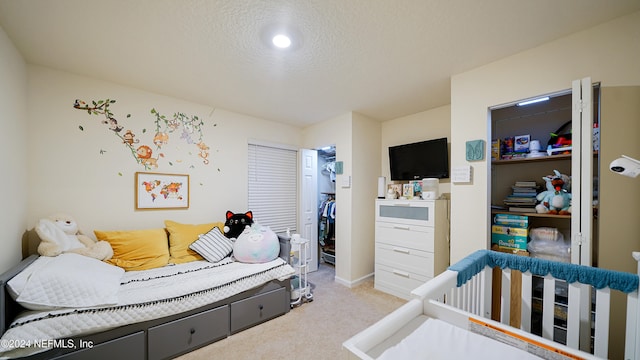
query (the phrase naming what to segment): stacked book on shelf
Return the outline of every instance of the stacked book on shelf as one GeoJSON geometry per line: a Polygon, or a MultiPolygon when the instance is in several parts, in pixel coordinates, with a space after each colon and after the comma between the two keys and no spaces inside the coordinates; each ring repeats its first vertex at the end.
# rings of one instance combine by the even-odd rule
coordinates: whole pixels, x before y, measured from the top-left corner
{"type": "Polygon", "coordinates": [[[508,211],[512,212],[529,213],[536,213],[535,207],[537,202],[536,198],[539,188],[535,181],[517,181],[512,187],[512,194],[507,196],[504,200],[504,204],[508,207],[508,211]]]}

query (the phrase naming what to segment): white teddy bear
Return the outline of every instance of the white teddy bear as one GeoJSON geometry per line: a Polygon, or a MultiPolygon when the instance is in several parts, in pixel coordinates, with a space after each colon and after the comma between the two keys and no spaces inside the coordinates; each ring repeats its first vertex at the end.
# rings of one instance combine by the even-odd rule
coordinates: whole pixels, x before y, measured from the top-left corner
{"type": "Polygon", "coordinates": [[[113,250],[108,242],[104,241],[95,242],[89,237],[81,233],[76,222],[73,217],[65,214],[56,214],[44,219],[40,219],[36,225],[35,230],[41,240],[37,250],[40,255],[45,256],[56,256],[62,253],[70,252],[102,260],[109,260],[113,255],[113,250]]]}

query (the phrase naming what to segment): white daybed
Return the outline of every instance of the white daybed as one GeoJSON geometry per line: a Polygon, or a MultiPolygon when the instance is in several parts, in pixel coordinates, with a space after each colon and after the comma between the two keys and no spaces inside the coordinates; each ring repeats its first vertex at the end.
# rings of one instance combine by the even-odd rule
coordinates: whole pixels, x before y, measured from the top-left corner
{"type": "MultiPolygon", "coordinates": [[[[587,359],[608,357],[610,296],[612,291],[623,291],[627,296],[625,346],[625,359],[640,359],[640,303],[638,299],[638,275],[484,250],[480,250],[468,256],[435,278],[414,290],[410,301],[375,324],[343,343],[348,359],[399,359],[478,358],[499,359],[522,358],[533,355],[547,359],[587,359]],[[568,302],[566,346],[553,341],[555,284],[562,281],[568,283],[568,302]],[[542,309],[542,336],[531,335],[532,274],[544,277],[544,293],[542,309]],[[494,266],[502,269],[501,283],[496,296],[500,301],[500,322],[491,320],[492,292],[492,275],[494,266]],[[521,301],[513,297],[510,282],[513,270],[522,271],[521,301]],[[511,302],[521,304],[522,323],[519,328],[509,326],[511,302]],[[595,316],[591,315],[592,295],[595,300],[595,316]],[[511,355],[511,350],[520,351],[520,355],[511,355]]],[[[633,252],[634,258],[640,262],[640,253],[633,252]]]]}

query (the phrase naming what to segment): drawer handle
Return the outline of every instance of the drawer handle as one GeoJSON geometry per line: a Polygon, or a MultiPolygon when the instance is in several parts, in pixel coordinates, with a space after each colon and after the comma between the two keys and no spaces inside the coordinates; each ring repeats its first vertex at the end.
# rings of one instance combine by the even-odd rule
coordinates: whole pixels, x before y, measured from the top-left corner
{"type": "Polygon", "coordinates": [[[406,254],[410,254],[410,250],[407,249],[394,247],[393,250],[395,252],[406,254]]]}
{"type": "Polygon", "coordinates": [[[195,334],[196,331],[195,328],[191,328],[190,330],[190,334],[192,335],[195,334]]]}
{"type": "Polygon", "coordinates": [[[410,227],[406,226],[398,226],[397,225],[393,226],[394,229],[403,230],[410,230],[410,227]]]}
{"type": "Polygon", "coordinates": [[[402,276],[408,278],[410,277],[410,274],[409,273],[397,270],[394,269],[393,272],[396,275],[402,276]]]}

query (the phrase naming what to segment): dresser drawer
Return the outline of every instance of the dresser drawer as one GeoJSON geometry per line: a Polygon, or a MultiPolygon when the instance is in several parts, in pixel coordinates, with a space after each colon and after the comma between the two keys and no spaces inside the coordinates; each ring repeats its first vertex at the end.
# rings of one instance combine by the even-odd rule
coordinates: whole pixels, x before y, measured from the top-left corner
{"type": "Polygon", "coordinates": [[[223,338],[228,335],[229,323],[229,309],[226,305],[184,318],[149,328],[148,333],[148,356],[149,360],[170,358],[223,338]]]}
{"type": "Polygon", "coordinates": [[[384,243],[397,246],[431,252],[434,252],[434,230],[432,227],[428,227],[378,222],[376,225],[375,238],[376,242],[384,243]]]}
{"type": "Polygon", "coordinates": [[[383,264],[375,263],[375,274],[374,285],[376,289],[387,292],[405,299],[409,299],[411,291],[431,279],[430,277],[399,269],[395,267],[387,266],[383,264]]]}
{"type": "Polygon", "coordinates": [[[410,201],[404,200],[376,200],[376,222],[388,222],[409,225],[430,226],[434,226],[434,221],[435,201],[431,200],[410,201]]]}
{"type": "Polygon", "coordinates": [[[284,287],[278,289],[256,295],[250,298],[231,303],[230,307],[231,315],[231,333],[234,333],[283,314],[289,310],[290,306],[290,300],[288,298],[284,287]]]}
{"type": "Polygon", "coordinates": [[[379,263],[396,269],[414,273],[428,277],[434,277],[434,254],[430,252],[396,246],[383,243],[376,243],[375,254],[376,263],[379,263]]]}

